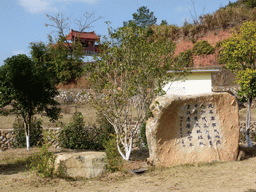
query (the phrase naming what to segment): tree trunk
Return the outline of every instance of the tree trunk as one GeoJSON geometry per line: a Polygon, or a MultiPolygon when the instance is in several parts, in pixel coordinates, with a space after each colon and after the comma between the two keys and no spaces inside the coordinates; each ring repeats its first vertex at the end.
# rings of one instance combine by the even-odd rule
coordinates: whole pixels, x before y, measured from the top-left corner
{"type": "Polygon", "coordinates": [[[247,147],[252,147],[253,145],[250,139],[250,134],[251,118],[251,111],[252,97],[249,96],[247,99],[247,109],[246,124],[246,133],[247,147]]]}
{"type": "Polygon", "coordinates": [[[29,136],[30,138],[29,134],[26,133],[26,144],[28,152],[30,149],[30,145],[29,136]]]}
{"type": "Polygon", "coordinates": [[[26,139],[26,143],[27,149],[29,152],[30,148],[30,125],[28,124],[31,124],[24,121],[25,133],[26,139]]]}
{"type": "MultiPolygon", "coordinates": [[[[129,161],[132,149],[133,139],[133,138],[132,136],[129,140],[129,142],[128,144],[126,139],[126,142],[123,143],[121,142],[124,148],[124,151],[125,153],[122,152],[120,147],[119,145],[119,141],[118,139],[116,140],[117,144],[118,151],[120,155],[121,155],[124,160],[129,161]]],[[[117,136],[120,137],[120,136],[121,135],[117,136]]]]}

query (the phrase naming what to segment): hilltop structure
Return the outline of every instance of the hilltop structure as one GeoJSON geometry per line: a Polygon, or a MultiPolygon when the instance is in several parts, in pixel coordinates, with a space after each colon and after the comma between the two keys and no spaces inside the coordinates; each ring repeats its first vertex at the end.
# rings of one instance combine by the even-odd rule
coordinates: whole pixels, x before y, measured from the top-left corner
{"type": "Polygon", "coordinates": [[[71,31],[66,37],[67,40],[71,40],[72,42],[76,41],[80,41],[82,44],[84,52],[85,55],[88,56],[98,55],[99,49],[98,45],[95,44],[97,43],[95,42],[100,41],[100,37],[97,36],[94,31],[90,32],[82,32],[74,31],[72,28],[71,31]]]}

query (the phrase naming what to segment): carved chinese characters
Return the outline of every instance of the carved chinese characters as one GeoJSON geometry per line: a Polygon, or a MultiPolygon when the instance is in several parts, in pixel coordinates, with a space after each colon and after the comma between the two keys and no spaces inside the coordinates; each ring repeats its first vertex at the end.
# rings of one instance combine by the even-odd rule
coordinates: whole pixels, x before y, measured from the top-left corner
{"type": "Polygon", "coordinates": [[[179,124],[180,136],[181,140],[180,143],[183,148],[188,147],[193,147],[197,146],[201,147],[217,145],[221,145],[221,132],[219,124],[219,119],[216,113],[216,109],[213,103],[208,103],[207,105],[201,104],[202,105],[190,103],[180,107],[179,112],[181,115],[179,118],[179,124]]]}
{"type": "Polygon", "coordinates": [[[146,132],[150,157],[148,158],[148,162],[155,165],[171,166],[179,164],[190,163],[201,161],[209,162],[217,160],[218,161],[234,160],[237,158],[239,133],[238,118],[238,107],[236,99],[231,95],[227,93],[214,93],[210,94],[189,96],[173,96],[168,95],[156,98],[153,102],[150,109],[151,109],[153,116],[147,121],[146,132]]]}

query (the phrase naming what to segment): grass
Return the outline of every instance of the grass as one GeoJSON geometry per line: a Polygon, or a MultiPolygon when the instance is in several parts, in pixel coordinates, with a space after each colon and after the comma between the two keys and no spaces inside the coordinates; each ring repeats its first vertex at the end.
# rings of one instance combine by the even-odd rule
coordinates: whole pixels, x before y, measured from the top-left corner
{"type": "MultiPolygon", "coordinates": [[[[239,118],[240,122],[245,122],[246,120],[247,109],[245,108],[243,108],[239,110],[239,118]]],[[[251,111],[251,121],[256,121],[256,108],[252,108],[251,111]]]]}
{"type": "Polygon", "coordinates": [[[31,162],[30,159],[31,156],[39,152],[39,150],[35,148],[33,148],[29,151],[28,151],[24,148],[22,149],[14,149],[5,151],[0,153],[0,174],[14,174],[19,172],[23,172],[27,170],[28,170],[28,166],[29,166],[31,162]]]}
{"type": "MultiPolygon", "coordinates": [[[[85,125],[88,126],[92,126],[90,125],[96,124],[96,111],[91,105],[87,104],[79,105],[72,104],[70,105],[61,105],[62,112],[61,114],[62,118],[58,120],[59,121],[53,123],[49,121],[49,120],[47,117],[39,115],[36,115],[37,118],[41,118],[43,121],[43,127],[46,128],[50,127],[48,128],[58,127],[62,124],[66,125],[67,124],[69,123],[72,118],[73,113],[75,112],[77,106],[77,111],[81,112],[83,115],[85,121],[85,125]]],[[[16,115],[12,115],[6,116],[0,115],[0,129],[11,129],[16,117],[16,115]]]]}
{"type": "MultiPolygon", "coordinates": [[[[48,128],[58,127],[62,124],[66,125],[70,122],[77,106],[77,111],[81,112],[83,115],[85,123],[86,126],[90,126],[94,124],[98,124],[96,122],[96,111],[92,106],[88,104],[78,105],[73,104],[71,105],[61,105],[62,113],[61,112],[62,118],[60,119],[54,123],[50,122],[48,118],[44,116],[39,115],[35,115],[39,118],[42,118],[43,122],[43,127],[46,128],[50,127],[48,128]]],[[[0,115],[0,129],[11,129],[16,117],[16,115],[14,115],[4,116],[0,115]]],[[[239,120],[242,121],[242,122],[246,120],[246,108],[242,108],[239,112],[239,120]]],[[[251,111],[252,117],[252,121],[256,121],[256,108],[252,108],[251,111]]]]}

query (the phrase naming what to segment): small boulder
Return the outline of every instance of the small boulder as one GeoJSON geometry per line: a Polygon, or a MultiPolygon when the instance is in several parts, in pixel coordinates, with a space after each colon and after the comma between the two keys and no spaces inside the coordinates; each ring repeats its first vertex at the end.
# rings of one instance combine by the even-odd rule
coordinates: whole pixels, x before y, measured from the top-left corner
{"type": "Polygon", "coordinates": [[[56,169],[60,164],[61,161],[65,167],[67,176],[72,177],[77,177],[92,178],[100,176],[106,171],[106,156],[105,152],[72,152],[66,153],[62,152],[64,153],[58,153],[55,161],[56,169]]]}

